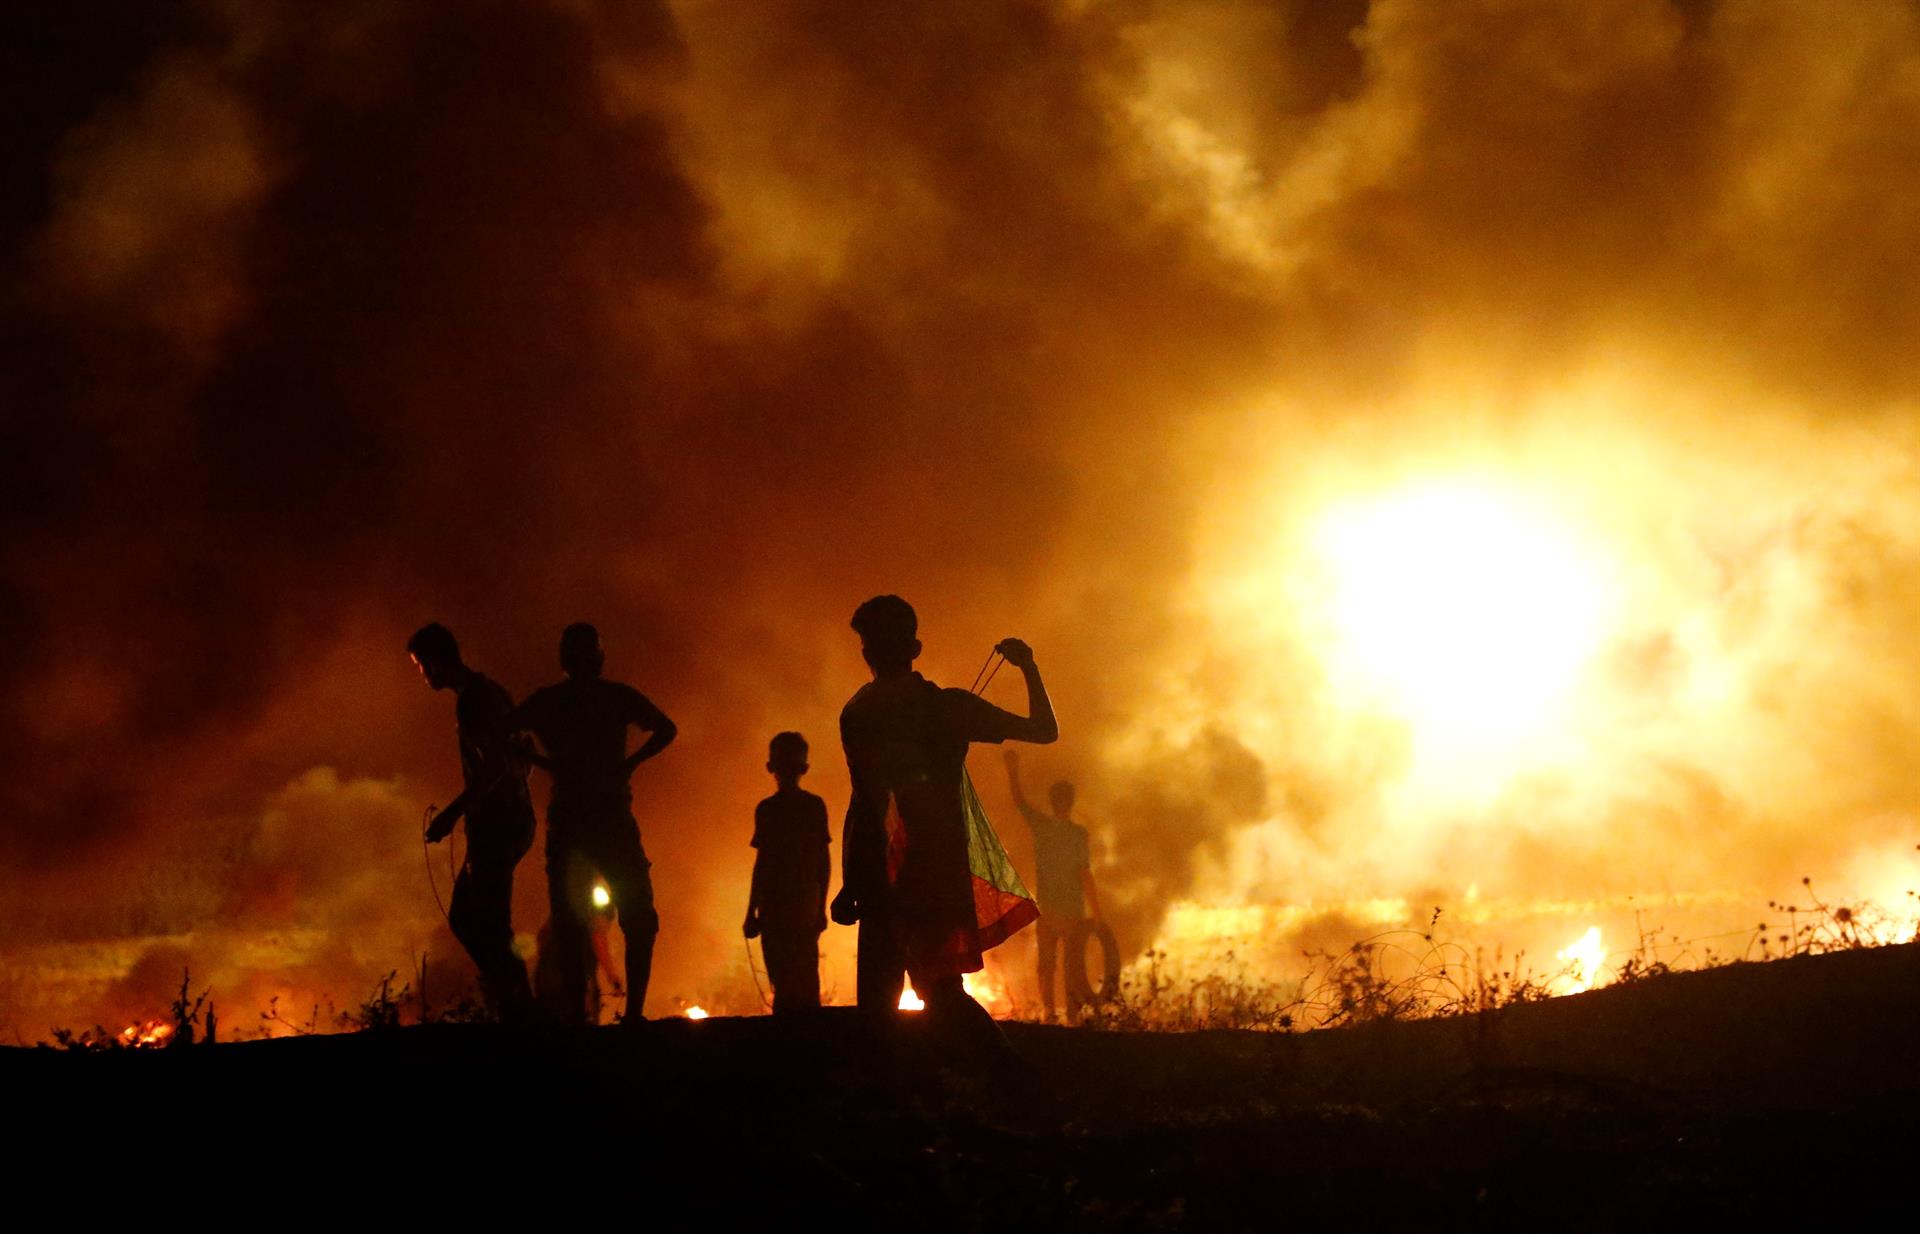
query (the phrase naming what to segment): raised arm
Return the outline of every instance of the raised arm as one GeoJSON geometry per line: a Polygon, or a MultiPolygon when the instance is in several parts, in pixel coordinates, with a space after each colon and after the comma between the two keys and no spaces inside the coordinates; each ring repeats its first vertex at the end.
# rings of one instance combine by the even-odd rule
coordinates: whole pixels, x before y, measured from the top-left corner
{"type": "Polygon", "coordinates": [[[1059,729],[1051,702],[1029,646],[1018,638],[1006,638],[996,645],[996,650],[1022,673],[1026,683],[1028,698],[1028,715],[1005,733],[1008,739],[1040,744],[1049,744],[1059,739],[1059,729]]]}
{"type": "Polygon", "coordinates": [[[626,759],[624,766],[628,773],[658,754],[671,744],[677,735],[677,725],[639,691],[633,691],[629,704],[628,720],[632,725],[648,732],[648,739],[626,759]]]}
{"type": "Polygon", "coordinates": [[[1019,771],[1019,758],[1016,750],[1008,749],[1004,753],[1004,759],[1011,796],[1016,807],[1024,817],[1030,812],[1030,806],[1024,794],[1019,771]]]}

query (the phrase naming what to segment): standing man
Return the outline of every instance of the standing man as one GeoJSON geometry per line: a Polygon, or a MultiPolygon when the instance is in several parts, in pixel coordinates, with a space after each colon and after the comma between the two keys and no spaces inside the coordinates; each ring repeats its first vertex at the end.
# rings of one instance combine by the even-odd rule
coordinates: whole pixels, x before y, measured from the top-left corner
{"type": "Polygon", "coordinates": [[[506,719],[510,732],[530,731],[543,746],[553,783],[548,811],[546,858],[554,939],[559,960],[563,1019],[577,1023],[584,1015],[589,946],[586,898],[596,871],[604,881],[624,935],[628,1023],[641,1023],[658,923],[647,860],[632,813],[629,779],[634,769],[666,748],[677,735],[676,725],[636,688],[602,678],[604,655],[595,626],[576,622],[563,632],[558,653],[565,680],[535,692],[506,719]],[[647,739],[629,755],[626,748],[629,726],[647,732],[647,739]]]}
{"type": "MultiPolygon", "coordinates": [[[[1038,978],[1047,1021],[1054,1020],[1056,1008],[1054,991],[1056,962],[1063,943],[1076,937],[1076,929],[1090,917],[1098,921],[1099,909],[1091,878],[1089,838],[1086,828],[1070,819],[1075,801],[1075,788],[1069,781],[1056,781],[1048,791],[1052,813],[1043,812],[1029,804],[1020,781],[1018,752],[1009,748],[1004,754],[1011,796],[1033,834],[1037,871],[1036,889],[1041,915],[1038,923],[1038,978]]],[[[1084,1008],[1083,984],[1070,969],[1066,984],[1069,1019],[1077,1019],[1084,1008]]],[[[1083,962],[1083,957],[1068,954],[1069,965],[1083,962]]]]}
{"type": "Polygon", "coordinates": [[[912,669],[921,650],[914,609],[899,596],[885,595],[863,603],[851,619],[873,678],[843,708],[840,728],[853,784],[843,839],[843,890],[834,903],[834,920],[861,923],[857,998],[863,1009],[891,1010],[900,996],[903,967],[932,1015],[976,1049],[1005,1056],[1008,1048],[988,1014],[963,988],[963,974],[983,968],[983,953],[1035,918],[1033,903],[980,875],[971,859],[972,825],[984,826],[964,775],[969,743],[1017,740],[1048,744],[1058,738],[1057,721],[1029,647],[1018,639],[1004,639],[996,648],[1026,679],[1029,716],[1014,715],[964,690],[937,687],[912,669]]]}
{"type": "Polygon", "coordinates": [[[425,839],[440,842],[464,816],[467,838],[466,863],[455,879],[448,916],[450,927],[479,970],[484,997],[503,1022],[524,1019],[531,1010],[532,1000],[525,964],[513,948],[511,913],[513,871],[532,844],[535,820],[526,782],[527,768],[510,743],[507,722],[513,699],[503,687],[463,662],[455,637],[445,626],[433,622],[413,633],[406,648],[427,683],[436,691],[452,689],[456,696],[456,729],[464,788],[451,804],[432,818],[425,839]]]}

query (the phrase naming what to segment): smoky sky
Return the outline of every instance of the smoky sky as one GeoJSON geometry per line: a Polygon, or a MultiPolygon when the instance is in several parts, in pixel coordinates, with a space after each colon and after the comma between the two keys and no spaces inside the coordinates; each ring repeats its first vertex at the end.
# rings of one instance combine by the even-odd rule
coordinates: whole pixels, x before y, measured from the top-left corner
{"type": "MultiPolygon", "coordinates": [[[[65,880],[115,862],[200,861],[219,843],[323,898],[358,866],[394,857],[373,807],[342,808],[339,839],[273,865],[259,821],[295,792],[308,826],[328,827],[314,768],[412,796],[450,795],[450,720],[398,650],[414,625],[438,618],[517,693],[551,679],[557,630],[585,618],[606,632],[610,670],[656,697],[685,734],[640,788],[668,914],[717,931],[736,885],[765,736],[801,726],[835,809],[835,709],[862,677],[845,618],[865,595],[897,590],[921,606],[932,674],[964,678],[995,637],[1028,634],[1051,673],[1068,735],[1047,773],[1100,777],[1084,797],[1153,870],[1133,909],[1142,930],[1236,829],[1275,817],[1322,846],[1362,772],[1311,751],[1304,721],[1274,750],[1229,717],[1116,754],[1168,698],[1230,699],[1236,666],[1194,620],[1189,572],[1208,507],[1240,489],[1249,452],[1304,459],[1329,441],[1389,443],[1411,431],[1406,395],[1436,354],[1477,369],[1504,429],[1529,392],[1622,347],[1645,373],[1736,374],[1817,425],[1885,414],[1910,395],[1920,201],[1909,183],[1919,26],[1914,7],[1662,3],[982,3],[960,6],[426,1],[396,4],[65,4],[13,15],[1,213],[6,271],[0,681],[10,716],[0,776],[8,880],[65,880]]],[[[174,925],[269,911],[233,889],[154,911],[174,925]]],[[[1702,408],[1701,451],[1746,432],[1740,407],[1702,408]]],[[[35,919],[84,933],[82,913],[38,903],[35,919]]]]}

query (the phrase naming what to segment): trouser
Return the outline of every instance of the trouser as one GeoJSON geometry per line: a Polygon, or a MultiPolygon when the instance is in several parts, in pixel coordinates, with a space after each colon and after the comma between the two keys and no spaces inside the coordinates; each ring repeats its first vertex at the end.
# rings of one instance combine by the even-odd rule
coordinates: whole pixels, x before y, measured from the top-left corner
{"type": "Polygon", "coordinates": [[[904,957],[895,934],[891,917],[883,904],[862,899],[856,965],[856,999],[859,1009],[877,1012],[891,1012],[897,1008],[905,987],[906,969],[904,957]]]}
{"type": "MultiPolygon", "coordinates": [[[[1066,965],[1084,964],[1084,957],[1073,954],[1068,944],[1080,919],[1043,915],[1037,920],[1037,973],[1043,1004],[1047,1017],[1051,1020],[1055,1011],[1055,973],[1060,953],[1066,951],[1066,965]]],[[[1081,983],[1076,981],[1069,970],[1065,983],[1066,1000],[1069,1017],[1076,1017],[1084,1010],[1085,1000],[1080,992],[1081,983]]]]}
{"type": "Polygon", "coordinates": [[[591,826],[556,827],[550,812],[546,856],[552,928],[559,977],[560,1017],[565,1022],[578,1022],[584,1017],[588,971],[593,955],[588,926],[590,874],[596,872],[607,885],[611,903],[624,935],[628,1019],[641,1020],[650,976],[653,948],[659,925],[647,859],[631,816],[622,811],[623,818],[596,819],[591,826]]]}
{"type": "Polygon", "coordinates": [[[531,818],[523,830],[514,826],[479,828],[470,826],[467,863],[455,879],[448,914],[450,928],[478,969],[484,996],[496,1015],[505,1021],[523,1018],[533,1004],[525,963],[514,950],[511,920],[513,868],[531,845],[531,818]]]}
{"type": "Polygon", "coordinates": [[[798,928],[767,929],[762,936],[764,956],[774,995],[773,1010],[776,1015],[817,1009],[821,1002],[818,965],[818,935],[805,926],[798,928]]]}

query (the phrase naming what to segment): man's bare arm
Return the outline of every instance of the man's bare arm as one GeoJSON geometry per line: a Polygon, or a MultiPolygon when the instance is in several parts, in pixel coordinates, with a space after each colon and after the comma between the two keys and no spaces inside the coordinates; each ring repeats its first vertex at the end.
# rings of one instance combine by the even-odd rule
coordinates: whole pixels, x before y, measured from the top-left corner
{"type": "Polygon", "coordinates": [[[647,740],[626,759],[624,766],[629,774],[641,764],[656,756],[671,744],[677,735],[677,726],[657,707],[637,694],[638,703],[629,718],[632,724],[649,732],[647,740]]]}
{"type": "Polygon", "coordinates": [[[1008,748],[1004,753],[1004,759],[1011,796],[1017,808],[1024,817],[1030,807],[1024,794],[1019,772],[1019,760],[1017,751],[1008,748]]]}
{"type": "Polygon", "coordinates": [[[465,813],[468,805],[468,792],[462,791],[444,809],[434,813],[425,831],[425,839],[431,843],[440,841],[450,834],[457,823],[465,813]]]}
{"type": "Polygon", "coordinates": [[[1049,744],[1058,740],[1059,732],[1056,716],[1030,647],[1018,638],[1006,638],[996,645],[996,650],[1022,673],[1026,683],[1028,696],[1028,715],[1005,735],[1010,739],[1037,744],[1049,744]]]}

